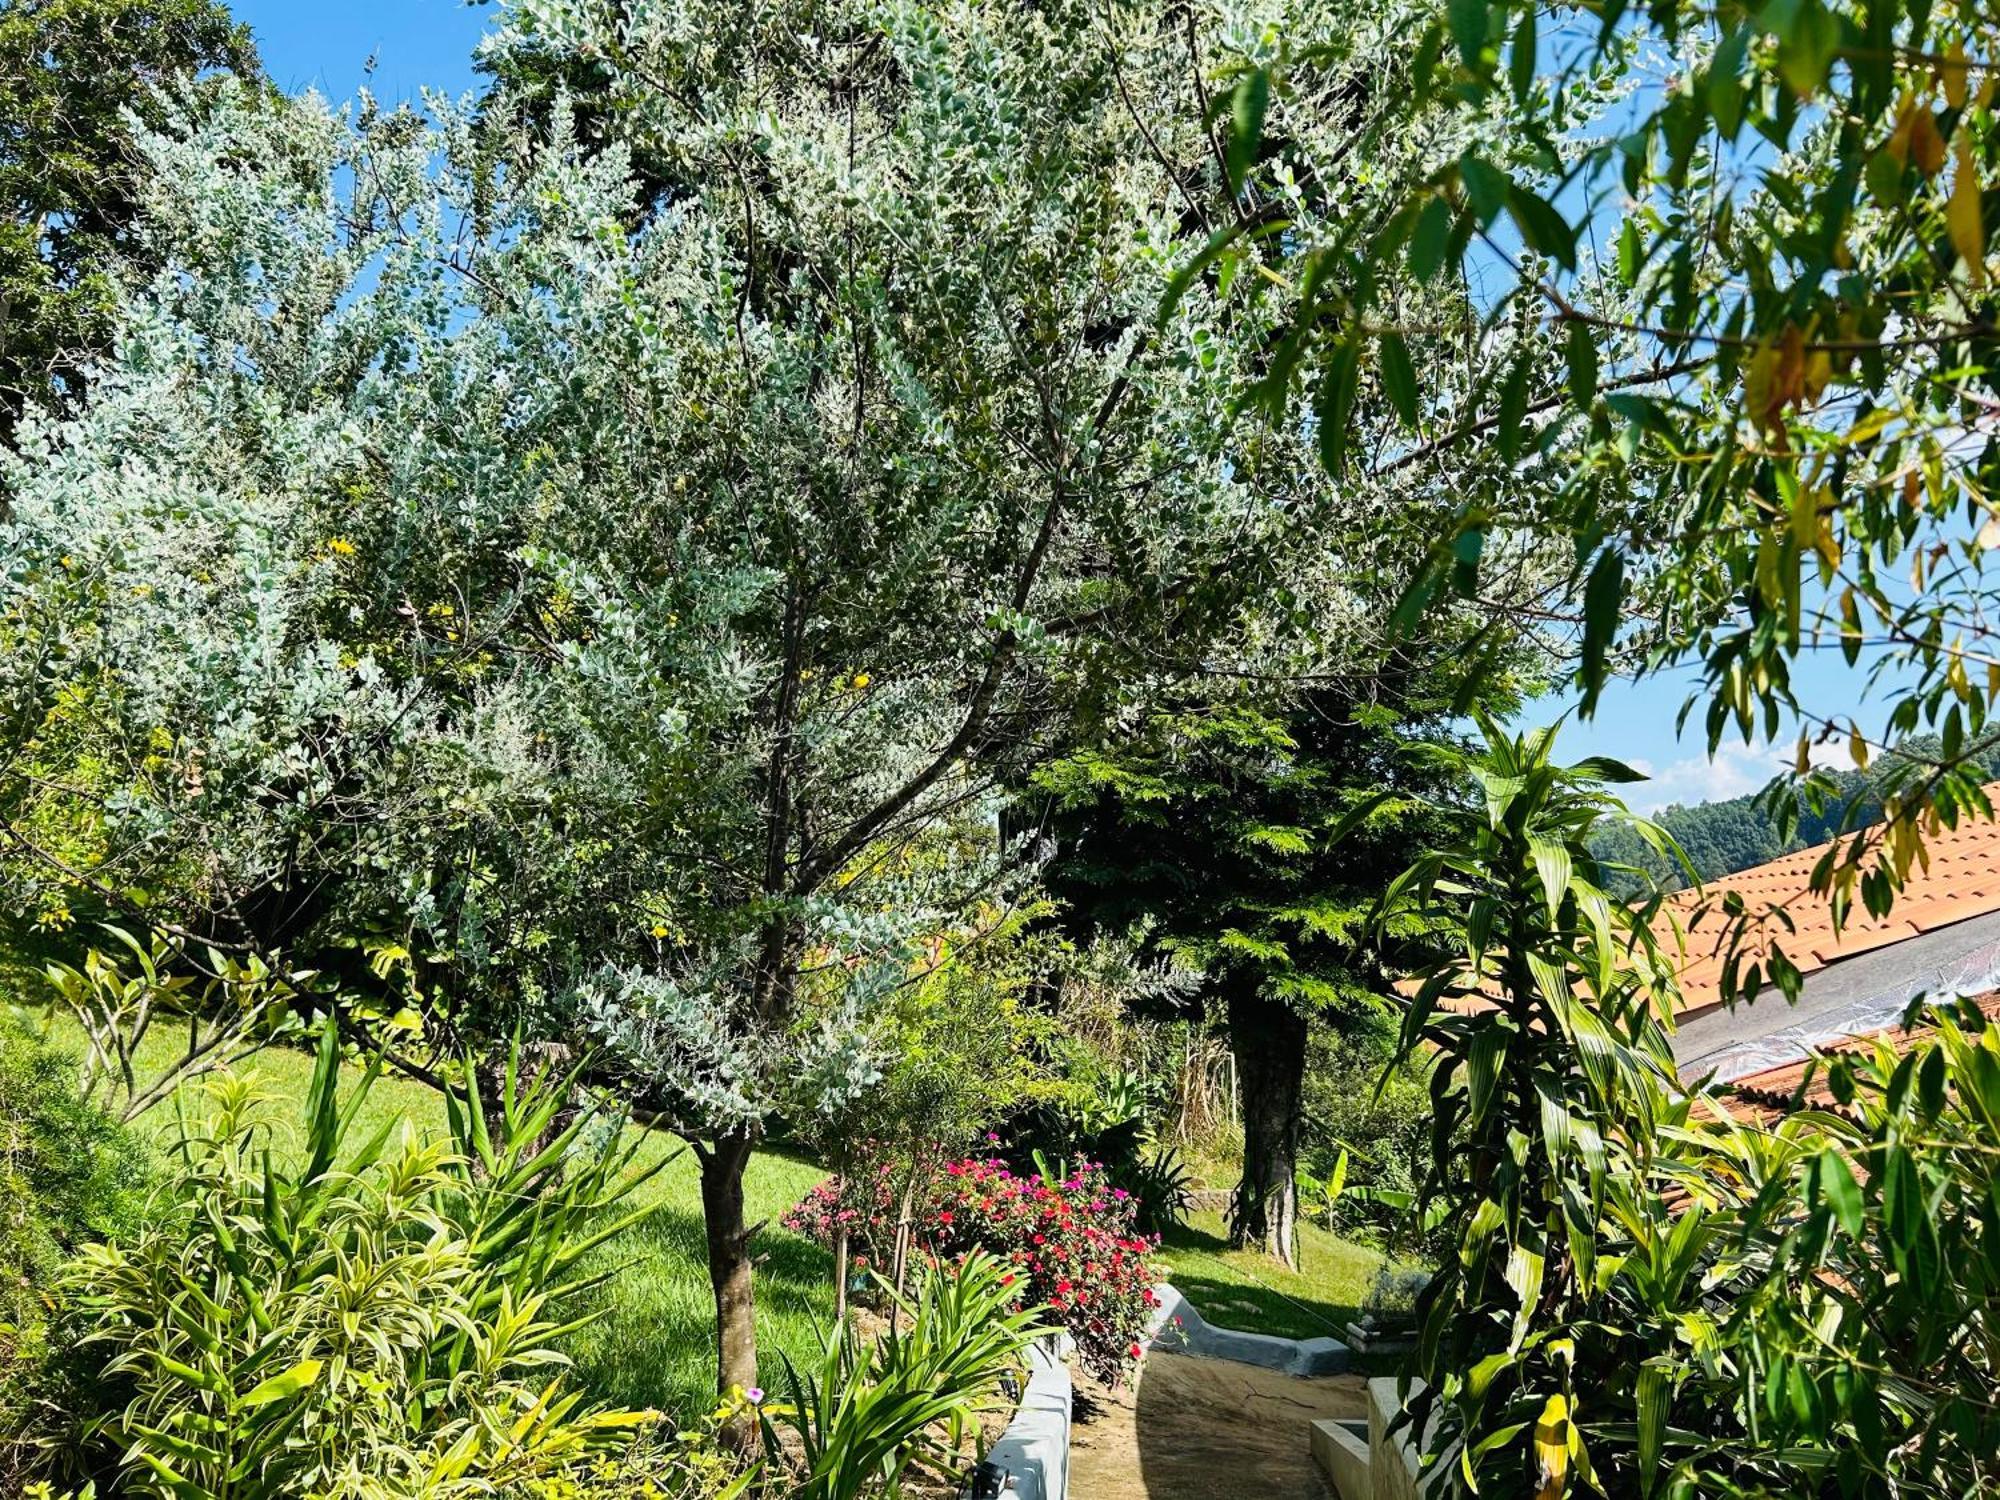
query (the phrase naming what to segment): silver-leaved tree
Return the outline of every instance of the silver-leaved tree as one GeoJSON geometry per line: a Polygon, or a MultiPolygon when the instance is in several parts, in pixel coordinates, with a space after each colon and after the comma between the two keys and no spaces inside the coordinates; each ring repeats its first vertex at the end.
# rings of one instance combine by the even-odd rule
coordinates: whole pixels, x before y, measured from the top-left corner
{"type": "MultiPolygon", "coordinates": [[[[1377,641],[1375,579],[1408,572],[1382,488],[1333,480],[1309,458],[1314,418],[1238,418],[1295,293],[1240,252],[1162,297],[1216,231],[1235,176],[1200,91],[1243,22],[1161,6],[785,4],[644,10],[522,4],[491,43],[495,91],[419,112],[241,98],[145,142],[153,170],[144,233],[168,268],[125,308],[119,353],[74,421],[25,426],[0,553],[5,870],[26,910],[128,912],[223,951],[283,952],[426,1024],[431,1046],[525,1029],[601,1048],[603,1077],[697,1143],[724,1388],[757,1383],[744,1167],[772,1112],[835,1107],[876,1077],[874,1012],[909,972],[914,936],[1000,879],[994,790],[1083,736],[1104,737],[1190,674],[1334,673],[1377,641]],[[1267,298],[1226,297],[1235,275],[1270,278],[1267,298]]],[[[1343,116],[1279,217],[1248,232],[1297,236],[1366,198],[1366,136],[1343,116]]],[[[1366,58],[1328,64],[1327,93],[1365,101],[1366,58]]],[[[1285,23],[1344,36],[1338,7],[1300,7],[1285,23]]]]}

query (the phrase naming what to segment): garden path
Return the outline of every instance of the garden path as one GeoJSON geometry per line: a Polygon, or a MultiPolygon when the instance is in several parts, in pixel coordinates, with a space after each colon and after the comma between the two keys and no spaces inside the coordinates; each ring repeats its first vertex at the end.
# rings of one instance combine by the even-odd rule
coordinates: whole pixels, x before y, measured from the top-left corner
{"type": "Polygon", "coordinates": [[[1365,1416],[1365,1379],[1354,1374],[1304,1380],[1242,1364],[1155,1351],[1147,1358],[1137,1387],[1114,1393],[1094,1385],[1079,1384],[1076,1425],[1072,1429],[1070,1496],[1075,1500],[1325,1500],[1331,1495],[1311,1458],[1308,1431],[1313,1420],[1365,1416]]]}

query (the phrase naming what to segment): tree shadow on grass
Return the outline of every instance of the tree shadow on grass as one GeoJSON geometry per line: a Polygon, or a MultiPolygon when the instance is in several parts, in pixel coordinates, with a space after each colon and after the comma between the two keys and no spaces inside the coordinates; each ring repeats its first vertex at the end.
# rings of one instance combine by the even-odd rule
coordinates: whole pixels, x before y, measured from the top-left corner
{"type": "Polygon", "coordinates": [[[1213,1326],[1301,1339],[1316,1337],[1347,1338],[1346,1327],[1359,1313],[1358,1301],[1332,1299],[1273,1264],[1267,1274],[1232,1264],[1217,1264],[1213,1258],[1229,1253],[1227,1239],[1198,1227],[1181,1225],[1164,1236],[1160,1254],[1171,1266],[1173,1284],[1213,1326]]]}
{"type": "MultiPolygon", "coordinates": [[[[587,1310],[595,1319],[568,1343],[579,1380],[595,1400],[625,1407],[665,1409],[686,1421],[709,1407],[714,1398],[715,1332],[713,1302],[707,1271],[705,1231],[700,1213],[667,1200],[593,1255],[587,1271],[606,1279],[590,1293],[587,1310]]],[[[754,1249],[761,1382],[781,1388],[784,1355],[802,1365],[815,1356],[832,1321],[832,1258],[824,1248],[771,1222],[757,1234],[754,1249]]]]}

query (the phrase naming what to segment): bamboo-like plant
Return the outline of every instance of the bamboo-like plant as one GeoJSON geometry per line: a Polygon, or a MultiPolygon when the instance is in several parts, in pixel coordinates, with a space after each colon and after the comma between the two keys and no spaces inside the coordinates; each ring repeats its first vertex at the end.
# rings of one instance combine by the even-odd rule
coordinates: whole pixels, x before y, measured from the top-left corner
{"type": "Polygon", "coordinates": [[[562,1384],[564,1309],[593,1278],[576,1275],[576,1261],[638,1217],[609,1211],[647,1174],[630,1172],[632,1147],[594,1154],[575,1150],[593,1110],[551,1133],[573,1077],[524,1082],[510,1061],[492,1128],[473,1084],[451,1102],[449,1139],[428,1139],[391,1121],[365,1141],[353,1129],[380,1062],[340,1098],[338,1028],[328,1020],[305,1103],[302,1153],[291,1167],[274,1148],[252,1087],[227,1073],[208,1084],[206,1111],[183,1121],[172,1201],[131,1243],[89,1247],[72,1273],[71,1291],[125,1405],[85,1419],[88,1436],[116,1446],[123,1492],[185,1500],[275,1500],[282,1496],[456,1496],[558,1473],[651,1414],[594,1410],[562,1384]]]}

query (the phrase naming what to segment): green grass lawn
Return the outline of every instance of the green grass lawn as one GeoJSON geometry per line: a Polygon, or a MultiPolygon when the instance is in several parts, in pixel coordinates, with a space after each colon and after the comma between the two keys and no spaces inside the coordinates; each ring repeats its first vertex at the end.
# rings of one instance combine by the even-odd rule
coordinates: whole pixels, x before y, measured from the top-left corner
{"type": "MultiPolygon", "coordinates": [[[[569,1351],[595,1398],[614,1404],[662,1408],[686,1415],[704,1407],[713,1396],[713,1312],[707,1277],[697,1169],[693,1154],[676,1138],[653,1131],[642,1148],[642,1164],[672,1153],[674,1159],[640,1189],[633,1206],[650,1206],[650,1212],[618,1239],[596,1251],[596,1268],[614,1273],[593,1295],[598,1320],[571,1337],[569,1351]]],[[[760,1153],[751,1163],[746,1188],[750,1218],[770,1220],[758,1237],[756,1281],[763,1380],[778,1385],[783,1353],[802,1363],[816,1352],[832,1316],[831,1256],[819,1246],[778,1226],[777,1220],[824,1174],[811,1163],[776,1153],[760,1153]]],[[[299,1139],[294,1107],[307,1090],[313,1059],[305,1052],[274,1046],[238,1068],[271,1097],[265,1110],[276,1131],[275,1148],[282,1151],[299,1139]]],[[[426,1132],[444,1130],[443,1102],[431,1089],[402,1077],[383,1075],[368,1095],[352,1138],[364,1142],[387,1120],[408,1119],[426,1132]]],[[[197,1080],[136,1122],[136,1130],[164,1149],[175,1137],[177,1109],[200,1109],[201,1085],[197,1080]]],[[[156,1031],[142,1054],[141,1080],[157,1075],[175,1050],[180,1037],[156,1031]]]]}
{"type": "MultiPolygon", "coordinates": [[[[580,1375],[600,1400],[693,1414],[712,1397],[713,1327],[695,1157],[680,1140],[655,1132],[642,1145],[643,1164],[674,1156],[641,1190],[635,1204],[651,1210],[622,1237],[594,1253],[609,1279],[593,1294],[597,1320],[571,1337],[569,1351],[580,1375]]],[[[1384,1261],[1382,1253],[1340,1239],[1314,1224],[1300,1225],[1301,1270],[1291,1273],[1259,1252],[1228,1249],[1220,1214],[1200,1211],[1187,1226],[1167,1236],[1160,1255],[1169,1277],[1212,1323],[1289,1337],[1342,1336],[1384,1261]]],[[[802,1363],[814,1354],[832,1315],[831,1257],[823,1248],[778,1226],[777,1220],[821,1177],[820,1167],[794,1156],[768,1151],[753,1159],[746,1186],[750,1218],[767,1221],[758,1238],[756,1280],[763,1382],[778,1385],[784,1354],[802,1363]]],[[[266,1107],[280,1152],[297,1141],[299,1125],[286,1108],[304,1098],[313,1062],[306,1052],[274,1046],[239,1068],[271,1097],[266,1107]]],[[[354,1140],[367,1140],[385,1120],[407,1119],[426,1132],[444,1129],[443,1103],[432,1090],[402,1077],[386,1075],[377,1080],[358,1120],[354,1140]]],[[[201,1107],[198,1080],[136,1122],[139,1133],[164,1148],[175,1136],[177,1111],[201,1107]]],[[[142,1056],[141,1080],[163,1069],[179,1038],[157,1031],[142,1056]]]]}
{"type": "Polygon", "coordinates": [[[1382,1252],[1345,1241],[1312,1223],[1299,1224],[1300,1271],[1291,1272],[1260,1251],[1229,1249],[1222,1216],[1210,1210],[1193,1214],[1188,1225],[1167,1235],[1160,1252],[1170,1280],[1209,1321],[1219,1326],[1294,1338],[1328,1336],[1345,1339],[1345,1324],[1353,1318],[1386,1258],[1382,1252]]]}

